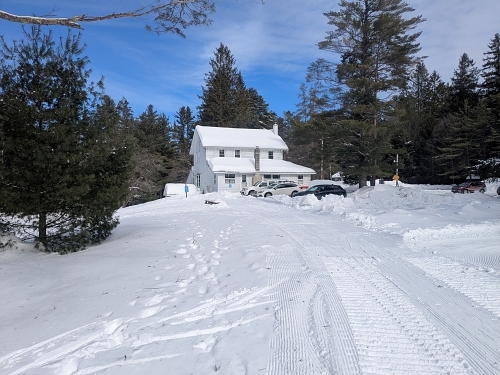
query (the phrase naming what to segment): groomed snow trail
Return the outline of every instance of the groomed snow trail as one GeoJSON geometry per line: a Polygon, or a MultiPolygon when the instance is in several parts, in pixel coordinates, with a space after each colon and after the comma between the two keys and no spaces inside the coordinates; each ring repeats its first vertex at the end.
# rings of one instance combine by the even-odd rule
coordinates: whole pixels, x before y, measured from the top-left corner
{"type": "Polygon", "coordinates": [[[107,242],[88,250],[63,257],[29,253],[4,253],[0,267],[3,284],[0,295],[3,302],[0,329],[0,375],[120,375],[124,374],[321,375],[347,374],[400,375],[469,374],[500,375],[500,222],[494,219],[498,202],[485,200],[478,207],[490,207],[490,222],[447,224],[401,231],[393,221],[402,215],[393,215],[383,226],[366,228],[355,224],[377,221],[364,207],[349,218],[339,207],[343,200],[327,199],[311,210],[298,199],[262,199],[219,194],[219,205],[206,205],[202,196],[184,200],[163,200],[122,210],[122,223],[107,242]]]}
{"type": "MultiPolygon", "coordinates": [[[[300,374],[499,374],[500,357],[499,346],[500,330],[498,306],[500,300],[498,276],[493,273],[476,271],[477,282],[459,283],[461,268],[472,268],[470,263],[460,262],[452,257],[432,256],[432,252],[417,252],[403,245],[401,237],[371,231],[343,222],[339,216],[318,214],[299,210],[269,200],[245,207],[245,212],[262,223],[263,231],[280,234],[288,241],[284,246],[273,248],[268,255],[270,289],[276,291],[272,297],[275,301],[276,333],[271,345],[268,374],[273,375],[300,374]],[[480,295],[480,285],[484,285],[488,288],[480,295]]],[[[480,263],[486,261],[479,255],[476,260],[480,263]]],[[[477,247],[479,239],[474,238],[477,247]]]]}

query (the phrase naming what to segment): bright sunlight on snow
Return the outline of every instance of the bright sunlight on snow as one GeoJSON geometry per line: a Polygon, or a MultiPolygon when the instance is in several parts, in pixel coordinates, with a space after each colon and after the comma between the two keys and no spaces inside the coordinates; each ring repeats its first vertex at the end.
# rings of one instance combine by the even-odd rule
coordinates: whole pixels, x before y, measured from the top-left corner
{"type": "Polygon", "coordinates": [[[500,198],[496,193],[497,183],[490,183],[485,194],[452,194],[449,186],[399,185],[387,184],[348,190],[347,198],[330,195],[320,201],[312,196],[259,198],[219,193],[172,197],[118,210],[121,223],[108,240],[85,251],[62,256],[37,252],[26,243],[0,251],[0,373],[5,375],[32,374],[82,375],[87,374],[271,374],[275,375],[354,374],[500,374],[500,198]]]}

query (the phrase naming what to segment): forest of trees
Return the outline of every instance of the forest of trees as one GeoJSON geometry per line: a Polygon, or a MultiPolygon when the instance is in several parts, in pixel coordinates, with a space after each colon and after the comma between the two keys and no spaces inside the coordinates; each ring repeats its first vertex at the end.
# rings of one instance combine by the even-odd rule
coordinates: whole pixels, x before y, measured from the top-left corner
{"type": "Polygon", "coordinates": [[[103,82],[89,82],[89,59],[84,57],[79,35],[71,34],[57,42],[39,26],[24,29],[24,41],[11,43],[1,38],[0,57],[0,233],[13,233],[25,240],[33,240],[46,251],[67,252],[76,251],[104,240],[119,223],[114,214],[119,207],[143,203],[160,197],[166,182],[186,182],[192,163],[189,150],[196,125],[271,129],[276,122],[289,149],[287,160],[316,169],[318,178],[328,178],[331,173],[342,171],[346,180],[363,186],[378,179],[392,178],[397,168],[402,181],[410,183],[447,184],[460,182],[473,175],[483,179],[500,176],[500,34],[495,34],[485,49],[483,63],[479,66],[465,53],[457,58],[458,63],[450,82],[443,82],[438,71],[429,72],[419,55],[418,32],[412,31],[424,20],[420,17],[403,18],[414,10],[400,0],[362,1],[341,1],[339,11],[325,13],[332,29],[318,47],[335,55],[332,61],[321,59],[310,63],[305,83],[300,86],[296,108],[278,116],[255,88],[248,88],[229,48],[221,43],[210,60],[196,113],[188,106],[182,106],[171,119],[150,105],[142,113],[134,114],[126,98],[116,101],[104,94],[103,82]]]}
{"type": "Polygon", "coordinates": [[[401,1],[356,2],[342,1],[340,11],[326,13],[328,24],[335,27],[320,44],[319,48],[336,54],[341,62],[335,63],[322,59],[311,63],[307,76],[307,84],[301,85],[297,110],[286,115],[291,128],[291,152],[303,159],[305,153],[312,155],[308,165],[318,171],[342,171],[348,181],[364,186],[368,180],[373,184],[377,178],[391,178],[398,167],[400,178],[407,183],[450,184],[460,182],[471,176],[483,179],[500,176],[500,121],[499,117],[500,67],[500,34],[495,34],[484,55],[481,68],[465,53],[458,58],[458,65],[449,83],[443,82],[438,72],[428,72],[423,59],[416,56],[420,48],[417,40],[420,33],[410,33],[424,19],[420,17],[402,18],[405,14],[415,10],[401,1]]]}

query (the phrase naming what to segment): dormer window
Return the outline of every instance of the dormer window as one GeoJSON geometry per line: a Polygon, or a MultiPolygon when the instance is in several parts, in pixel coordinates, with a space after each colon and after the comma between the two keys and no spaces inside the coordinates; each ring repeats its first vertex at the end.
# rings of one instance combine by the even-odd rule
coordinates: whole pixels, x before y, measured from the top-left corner
{"type": "Polygon", "coordinates": [[[268,154],[268,159],[273,159],[273,155],[274,157],[273,152],[274,151],[269,151],[268,154]]]}
{"type": "Polygon", "coordinates": [[[235,150],[235,158],[240,158],[240,150],[235,150]]]}
{"type": "Polygon", "coordinates": [[[220,149],[219,152],[219,157],[224,157],[225,155],[224,156],[225,152],[224,154],[224,149],[220,149]]]}

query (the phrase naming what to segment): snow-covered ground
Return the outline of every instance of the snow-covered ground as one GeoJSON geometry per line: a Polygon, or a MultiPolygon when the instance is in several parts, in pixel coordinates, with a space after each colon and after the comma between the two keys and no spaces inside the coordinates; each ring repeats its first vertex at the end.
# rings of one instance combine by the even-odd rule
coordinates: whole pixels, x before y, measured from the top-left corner
{"type": "Polygon", "coordinates": [[[500,374],[500,196],[496,196],[496,184],[488,184],[487,194],[451,194],[449,186],[395,186],[388,184],[356,190],[345,197],[330,196],[318,202],[314,197],[253,198],[228,193],[173,197],[119,210],[121,223],[106,242],[85,251],[63,256],[36,252],[26,244],[0,252],[0,373],[6,375],[25,374],[275,374],[500,374]],[[219,203],[206,204],[207,199],[219,203]]]}

